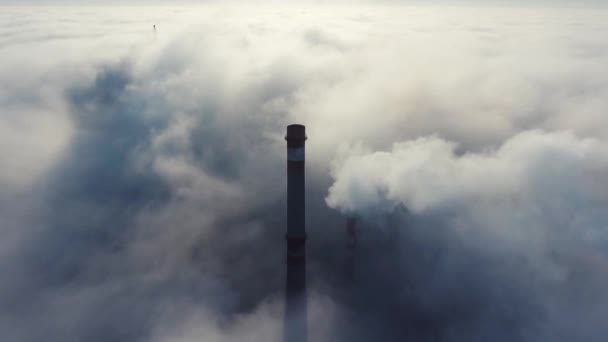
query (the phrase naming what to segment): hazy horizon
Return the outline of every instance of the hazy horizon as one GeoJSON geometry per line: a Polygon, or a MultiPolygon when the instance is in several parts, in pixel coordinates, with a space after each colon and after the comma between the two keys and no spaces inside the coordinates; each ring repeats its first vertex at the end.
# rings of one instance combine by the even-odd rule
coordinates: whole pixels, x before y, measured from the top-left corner
{"type": "Polygon", "coordinates": [[[0,5],[22,5],[26,6],[37,5],[51,6],[55,5],[84,6],[93,5],[103,7],[111,5],[130,6],[160,6],[165,7],[188,6],[194,5],[199,6],[277,6],[294,5],[311,6],[342,6],[346,7],[359,6],[426,6],[487,7],[505,7],[509,8],[516,7],[526,8],[577,7],[603,7],[607,5],[606,1],[600,0],[543,0],[532,3],[522,0],[433,0],[429,1],[419,0],[357,0],[353,1],[339,0],[324,1],[318,0],[290,0],[286,1],[272,0],[256,0],[252,1],[232,0],[183,0],[175,1],[170,4],[163,0],[84,0],[80,1],[60,0],[0,0],[0,5]]]}

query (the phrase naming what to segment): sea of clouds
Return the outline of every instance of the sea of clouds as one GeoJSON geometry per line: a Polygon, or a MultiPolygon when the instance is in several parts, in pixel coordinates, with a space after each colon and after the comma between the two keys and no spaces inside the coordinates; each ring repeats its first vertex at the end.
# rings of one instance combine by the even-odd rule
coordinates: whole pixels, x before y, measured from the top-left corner
{"type": "Polygon", "coordinates": [[[285,260],[285,125],[298,122],[307,125],[307,199],[310,341],[603,341],[608,332],[604,323],[608,310],[608,212],[608,67],[608,12],[596,9],[500,8],[284,5],[274,6],[2,8],[0,18],[0,341],[281,341],[285,260]],[[359,237],[354,278],[343,277],[345,215],[357,218],[359,237]]]}

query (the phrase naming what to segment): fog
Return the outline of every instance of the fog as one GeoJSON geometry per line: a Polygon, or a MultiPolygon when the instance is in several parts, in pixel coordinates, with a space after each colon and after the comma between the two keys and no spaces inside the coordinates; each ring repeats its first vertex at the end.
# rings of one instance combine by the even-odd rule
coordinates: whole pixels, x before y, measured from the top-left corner
{"type": "Polygon", "coordinates": [[[602,110],[608,106],[607,25],[605,10],[450,7],[314,6],[213,7],[121,7],[5,8],[0,14],[0,202],[0,271],[0,336],[3,341],[281,341],[285,265],[285,125],[298,122],[307,125],[307,201],[310,341],[601,341],[606,334],[608,263],[605,222],[608,121],[602,110]],[[359,240],[352,278],[345,275],[345,216],[357,217],[359,240]]]}

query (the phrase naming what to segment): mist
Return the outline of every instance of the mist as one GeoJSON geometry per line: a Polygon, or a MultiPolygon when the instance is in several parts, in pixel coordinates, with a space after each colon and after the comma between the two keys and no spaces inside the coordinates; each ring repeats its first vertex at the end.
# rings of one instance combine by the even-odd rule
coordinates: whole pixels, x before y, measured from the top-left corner
{"type": "Polygon", "coordinates": [[[608,314],[606,213],[608,157],[606,153],[608,85],[605,11],[596,9],[342,6],[256,6],[209,6],[162,8],[8,8],[0,13],[0,225],[4,236],[0,245],[0,336],[3,341],[281,341],[285,268],[285,125],[298,122],[307,126],[307,208],[310,341],[601,341],[607,332],[602,319],[608,314]],[[345,275],[345,217],[356,217],[359,236],[353,276],[345,275]]]}

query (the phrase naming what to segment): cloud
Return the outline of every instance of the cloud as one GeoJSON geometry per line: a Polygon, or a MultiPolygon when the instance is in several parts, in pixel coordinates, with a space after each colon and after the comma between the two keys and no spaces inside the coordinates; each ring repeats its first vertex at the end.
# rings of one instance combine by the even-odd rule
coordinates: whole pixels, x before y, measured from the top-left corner
{"type": "Polygon", "coordinates": [[[0,163],[0,219],[4,239],[0,244],[0,336],[7,341],[127,341],[280,339],[284,271],[285,125],[296,121],[307,125],[308,176],[309,280],[311,292],[311,326],[317,341],[428,340],[596,340],[602,336],[603,275],[603,221],[606,120],[601,114],[607,100],[606,50],[601,48],[605,26],[596,12],[548,10],[540,17],[528,10],[356,7],[262,6],[245,8],[210,6],[177,8],[41,9],[22,16],[24,9],[7,9],[0,48],[0,154],[7,157],[0,163]],[[363,216],[356,281],[344,277],[343,216],[325,204],[328,187],[330,206],[363,216]]]}
{"type": "Polygon", "coordinates": [[[600,289],[608,282],[604,207],[607,201],[604,176],[608,163],[605,143],[595,139],[578,139],[569,133],[530,131],[514,136],[497,149],[478,153],[455,154],[456,145],[433,136],[395,144],[390,152],[372,152],[357,148],[345,149],[333,172],[335,182],[330,189],[327,201],[330,206],[360,217],[372,226],[381,226],[378,216],[393,215],[405,207],[408,213],[391,223],[394,229],[403,229],[404,257],[413,258],[412,265],[404,261],[395,267],[407,269],[414,306],[422,306],[440,316],[452,310],[467,310],[444,332],[446,340],[507,339],[540,340],[566,337],[583,340],[600,340],[607,332],[598,322],[608,299],[600,289]],[[517,331],[504,331],[499,325],[510,320],[517,331]],[[587,295],[595,299],[591,302],[586,300],[587,295]]]}
{"type": "MultiPolygon", "coordinates": [[[[415,213],[421,213],[455,203],[471,203],[475,201],[490,201],[496,197],[500,199],[504,198],[518,202],[523,198],[545,201],[569,200],[572,195],[572,202],[587,205],[594,197],[604,192],[596,187],[602,182],[601,173],[606,164],[602,142],[594,139],[577,139],[570,133],[542,133],[535,130],[515,135],[495,151],[457,155],[455,145],[435,137],[425,138],[395,144],[391,152],[379,152],[345,151],[334,172],[334,177],[337,181],[330,189],[328,200],[331,206],[350,211],[366,211],[384,200],[397,204],[401,203],[415,213]]],[[[391,205],[381,204],[380,208],[392,210],[391,205]]]]}

